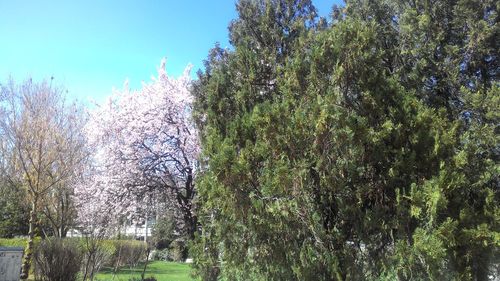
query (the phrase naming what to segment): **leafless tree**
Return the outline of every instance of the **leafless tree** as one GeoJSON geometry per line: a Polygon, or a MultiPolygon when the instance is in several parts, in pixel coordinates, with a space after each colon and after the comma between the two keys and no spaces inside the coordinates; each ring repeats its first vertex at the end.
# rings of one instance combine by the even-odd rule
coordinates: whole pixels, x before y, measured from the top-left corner
{"type": "Polygon", "coordinates": [[[75,104],[67,104],[60,88],[54,87],[48,82],[36,83],[30,79],[18,85],[11,78],[7,84],[1,86],[0,115],[0,137],[1,149],[0,153],[1,172],[9,181],[19,184],[26,189],[27,199],[31,206],[29,226],[29,238],[23,263],[21,278],[27,279],[31,261],[33,244],[33,240],[36,234],[35,228],[41,212],[46,212],[52,219],[53,228],[64,229],[65,219],[55,219],[54,210],[61,216],[64,208],[54,208],[54,204],[58,206],[67,199],[64,190],[70,184],[79,164],[85,158],[84,139],[81,129],[84,123],[81,109],[75,104]]]}

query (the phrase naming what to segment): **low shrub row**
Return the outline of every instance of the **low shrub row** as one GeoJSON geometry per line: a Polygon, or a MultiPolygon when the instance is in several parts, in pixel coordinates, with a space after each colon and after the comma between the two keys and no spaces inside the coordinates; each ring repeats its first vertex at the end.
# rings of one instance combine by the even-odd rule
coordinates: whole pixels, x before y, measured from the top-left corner
{"type": "Polygon", "coordinates": [[[0,238],[0,246],[3,247],[25,247],[27,242],[27,239],[23,238],[0,238]]]}
{"type": "MultiPolygon", "coordinates": [[[[140,261],[146,260],[147,246],[144,242],[133,240],[105,240],[89,238],[66,238],[62,239],[52,238],[41,239],[37,239],[35,243],[33,259],[33,270],[36,280],[47,281],[67,281],[76,280],[79,272],[84,280],[92,280],[96,273],[104,266],[112,267],[115,271],[122,267],[136,267],[140,261]]],[[[26,247],[26,239],[22,238],[15,238],[13,239],[0,239],[0,246],[11,247],[26,247]]]]}
{"type": "Polygon", "coordinates": [[[134,267],[138,265],[138,263],[146,259],[147,246],[144,242],[133,240],[105,240],[86,238],[78,240],[83,250],[83,262],[82,275],[84,280],[88,279],[92,280],[95,274],[104,266],[111,267],[115,272],[122,267],[134,267]]]}

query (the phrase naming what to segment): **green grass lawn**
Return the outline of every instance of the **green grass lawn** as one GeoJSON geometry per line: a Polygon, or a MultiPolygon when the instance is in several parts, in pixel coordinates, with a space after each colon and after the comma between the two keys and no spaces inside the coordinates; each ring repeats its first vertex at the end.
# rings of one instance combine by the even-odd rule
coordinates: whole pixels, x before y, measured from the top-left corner
{"type": "MultiPolygon", "coordinates": [[[[190,278],[190,268],[189,264],[169,262],[159,261],[153,261],[148,264],[145,277],[149,277],[153,276],[159,281],[192,281],[196,279],[190,278]]],[[[143,269],[143,263],[137,267],[133,268],[121,268],[113,280],[113,273],[111,268],[105,268],[98,273],[96,277],[98,281],[106,281],[110,280],[117,281],[127,281],[131,278],[135,277],[139,279],[143,269]]]]}

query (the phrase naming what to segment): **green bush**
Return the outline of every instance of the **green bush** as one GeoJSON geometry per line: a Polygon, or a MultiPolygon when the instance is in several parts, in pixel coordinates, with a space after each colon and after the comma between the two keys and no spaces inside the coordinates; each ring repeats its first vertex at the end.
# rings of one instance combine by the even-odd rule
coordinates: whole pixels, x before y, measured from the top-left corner
{"type": "Polygon", "coordinates": [[[174,241],[170,244],[169,251],[169,259],[173,261],[180,262],[184,262],[187,257],[188,253],[188,249],[184,240],[179,238],[174,241]]]}
{"type": "Polygon", "coordinates": [[[24,235],[28,233],[29,227],[29,218],[30,208],[24,199],[26,195],[24,190],[19,186],[10,184],[0,180],[0,202],[0,237],[7,238],[11,238],[17,235],[24,235]]]}
{"type": "Polygon", "coordinates": [[[27,239],[23,238],[0,238],[0,246],[5,247],[25,247],[27,242],[27,239]]]}
{"type": "Polygon", "coordinates": [[[173,241],[175,240],[178,235],[176,235],[176,227],[175,220],[172,215],[166,215],[161,217],[160,217],[156,223],[153,228],[151,241],[156,249],[161,250],[168,248],[173,241]]]}
{"type": "MultiPolygon", "coordinates": [[[[0,247],[21,247],[25,248],[27,245],[27,238],[0,238],[0,247]]],[[[43,240],[39,237],[35,237],[34,241],[34,245],[35,247],[43,240]]]]}
{"type": "Polygon", "coordinates": [[[35,248],[33,259],[34,271],[36,280],[47,281],[72,281],[77,280],[78,275],[82,261],[82,250],[78,244],[78,240],[72,239],[49,238],[41,241],[35,248]]]}
{"type": "Polygon", "coordinates": [[[108,265],[118,268],[123,266],[127,266],[132,267],[137,265],[140,261],[144,260],[146,256],[147,246],[144,242],[133,240],[108,240],[114,247],[114,252],[109,261],[108,265]]]}
{"type": "Polygon", "coordinates": [[[169,254],[171,254],[170,253],[169,249],[164,249],[160,250],[154,250],[152,253],[152,260],[163,261],[172,261],[169,254]]]}

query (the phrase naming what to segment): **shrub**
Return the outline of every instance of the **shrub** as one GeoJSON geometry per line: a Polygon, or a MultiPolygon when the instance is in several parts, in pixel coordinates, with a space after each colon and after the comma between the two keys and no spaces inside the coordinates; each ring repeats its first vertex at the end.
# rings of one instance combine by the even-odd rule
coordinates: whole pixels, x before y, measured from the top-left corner
{"type": "Polygon", "coordinates": [[[26,200],[23,200],[26,195],[24,190],[19,186],[15,184],[8,184],[4,181],[0,180],[0,202],[0,237],[11,238],[17,235],[27,234],[29,229],[28,225],[29,223],[29,218],[30,208],[28,204],[26,204],[26,200]]]}
{"type": "Polygon", "coordinates": [[[27,242],[27,239],[23,238],[0,238],[0,246],[5,247],[25,247],[27,242]]]}
{"type": "Polygon", "coordinates": [[[104,264],[108,263],[110,259],[116,251],[115,245],[109,241],[100,239],[92,236],[89,236],[81,239],[81,244],[83,251],[82,276],[82,280],[93,280],[94,276],[101,268],[104,264]]]}
{"type": "MultiPolygon", "coordinates": [[[[25,248],[27,244],[28,239],[26,238],[0,238],[0,246],[3,247],[21,247],[25,248]]],[[[39,244],[42,240],[40,237],[35,237],[34,240],[34,244],[35,246],[39,244]]]]}
{"type": "Polygon", "coordinates": [[[170,244],[169,253],[169,259],[173,261],[180,262],[182,262],[187,258],[188,252],[184,239],[179,238],[174,241],[170,244]]]}
{"type": "Polygon", "coordinates": [[[77,240],[69,239],[48,238],[48,239],[43,240],[35,247],[34,256],[34,271],[36,280],[45,281],[72,281],[77,280],[78,273],[82,262],[82,252],[78,245],[77,240]]]}
{"type": "Polygon", "coordinates": [[[151,241],[156,249],[161,250],[168,248],[172,242],[175,240],[177,235],[175,234],[176,230],[176,226],[175,221],[172,215],[166,215],[159,218],[155,225],[153,226],[152,237],[151,241]]]}
{"type": "Polygon", "coordinates": [[[169,249],[164,249],[162,250],[155,250],[152,252],[152,256],[151,258],[152,260],[161,261],[172,261],[172,260],[169,255],[169,249]]]}
{"type": "Polygon", "coordinates": [[[143,260],[146,256],[147,245],[143,242],[134,240],[112,240],[110,241],[114,246],[114,252],[109,261],[109,265],[113,266],[116,269],[122,266],[127,266],[132,267],[137,266],[138,263],[143,260]]]}

